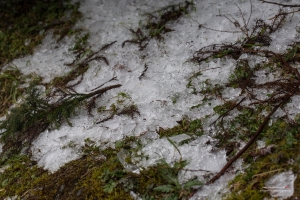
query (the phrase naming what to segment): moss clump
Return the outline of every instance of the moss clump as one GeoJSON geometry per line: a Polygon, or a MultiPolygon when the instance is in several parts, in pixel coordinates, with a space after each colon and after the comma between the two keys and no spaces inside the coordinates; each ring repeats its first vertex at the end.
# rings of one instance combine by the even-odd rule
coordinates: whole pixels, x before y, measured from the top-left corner
{"type": "Polygon", "coordinates": [[[0,177],[1,187],[0,195],[1,199],[8,196],[23,196],[27,190],[33,189],[37,181],[48,176],[48,173],[44,170],[37,167],[36,163],[31,161],[27,156],[13,156],[1,168],[6,171],[0,173],[0,177]]]}
{"type": "Polygon", "coordinates": [[[114,176],[118,179],[122,175],[124,174],[122,165],[117,161],[116,157],[92,156],[84,156],[77,160],[72,161],[64,166],[53,174],[49,174],[48,172],[37,167],[36,163],[32,162],[27,156],[17,156],[7,161],[6,166],[10,166],[4,171],[6,172],[0,174],[0,181],[2,184],[2,189],[0,192],[0,197],[3,198],[16,195],[24,199],[48,199],[97,199],[131,199],[129,193],[124,191],[121,187],[117,187],[110,190],[108,184],[114,181],[114,176]],[[120,173],[120,176],[115,176],[113,172],[120,173]]]}
{"type": "Polygon", "coordinates": [[[166,137],[178,135],[184,133],[195,137],[200,136],[204,133],[202,127],[202,121],[199,119],[194,120],[190,120],[186,118],[184,118],[176,123],[178,123],[178,125],[173,127],[173,128],[164,129],[160,128],[158,131],[158,134],[162,137],[166,137]]]}

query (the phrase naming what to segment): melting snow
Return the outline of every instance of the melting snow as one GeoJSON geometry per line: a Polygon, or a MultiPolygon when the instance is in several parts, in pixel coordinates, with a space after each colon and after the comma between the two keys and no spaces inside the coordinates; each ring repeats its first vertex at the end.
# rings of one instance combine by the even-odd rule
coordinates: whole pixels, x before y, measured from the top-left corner
{"type": "Polygon", "coordinates": [[[265,187],[263,187],[264,191],[270,192],[270,195],[273,197],[280,197],[280,199],[285,199],[288,197],[292,196],[294,193],[294,182],[296,178],[292,171],[288,171],[287,172],[283,172],[275,175],[268,180],[265,184],[265,187]]]}
{"type": "MultiPolygon", "coordinates": [[[[212,105],[206,105],[197,109],[190,110],[191,107],[202,102],[203,96],[191,94],[191,90],[186,87],[188,80],[192,73],[200,70],[200,67],[188,61],[196,50],[208,45],[236,41],[243,34],[237,33],[220,32],[199,28],[199,24],[218,30],[236,30],[233,24],[219,14],[229,14],[242,22],[239,10],[234,3],[238,4],[247,19],[250,14],[250,1],[234,0],[223,1],[213,0],[195,0],[196,11],[192,12],[187,16],[182,17],[175,23],[167,25],[175,31],[166,34],[164,42],[159,42],[153,39],[143,51],[139,51],[135,45],[128,44],[121,48],[124,41],[132,38],[129,28],[137,29],[140,20],[144,19],[143,13],[152,11],[171,4],[182,2],[177,0],[166,0],[162,1],[154,0],[141,1],[129,0],[118,1],[94,0],[82,1],[80,9],[84,16],[83,21],[79,22],[76,26],[89,31],[91,35],[89,42],[94,50],[101,48],[104,44],[117,41],[112,47],[104,52],[110,63],[108,67],[101,62],[93,62],[85,74],[82,82],[74,88],[78,92],[87,92],[116,76],[122,87],[109,91],[96,102],[98,107],[105,106],[109,107],[112,103],[116,103],[118,92],[125,92],[131,97],[131,101],[138,107],[140,114],[132,119],[127,116],[114,116],[113,119],[100,124],[94,123],[101,119],[101,114],[95,113],[93,117],[89,116],[84,110],[71,120],[73,127],[63,124],[61,128],[50,132],[46,131],[41,134],[33,144],[32,151],[35,159],[39,165],[53,172],[66,163],[80,157],[80,147],[84,145],[84,140],[88,138],[100,144],[106,142],[114,142],[128,136],[138,136],[145,132],[153,136],[153,141],[149,143],[141,150],[151,158],[142,161],[138,164],[146,167],[154,164],[163,157],[169,164],[180,158],[180,154],[168,140],[157,136],[155,132],[158,127],[167,128],[177,125],[176,121],[180,120],[184,115],[192,119],[200,118],[213,113],[213,107],[223,102],[218,100],[212,101],[212,105]],[[139,79],[144,69],[145,63],[149,67],[143,78],[139,79]],[[171,102],[176,97],[176,103],[171,102]]],[[[73,56],[69,50],[75,38],[67,38],[57,45],[49,34],[33,55],[18,59],[13,62],[23,73],[35,73],[43,77],[46,83],[55,77],[67,73],[70,69],[63,64],[72,60],[73,56]]],[[[215,153],[210,152],[212,146],[204,144],[212,138],[208,136],[203,136],[192,142],[178,147],[183,158],[190,162],[186,168],[214,172],[218,172],[226,162],[226,154],[222,151],[215,153]]],[[[234,60],[228,59],[226,60],[217,60],[201,65],[202,75],[193,80],[197,88],[203,87],[203,82],[208,79],[215,84],[225,83],[235,64],[234,60]]],[[[299,15],[295,15],[282,29],[278,34],[272,35],[274,41],[269,48],[275,51],[283,51],[296,35],[296,27],[299,22],[299,15]]],[[[205,196],[211,199],[220,199],[227,183],[235,175],[228,172],[213,184],[205,187],[195,195],[194,199],[200,199],[205,196]]],[[[253,1],[253,10],[251,24],[253,24],[253,19],[260,18],[269,19],[277,12],[278,6],[253,1]]],[[[196,176],[201,176],[204,172],[192,172],[185,171],[179,176],[182,180],[196,176]]],[[[229,88],[224,95],[229,99],[237,96],[242,92],[238,89],[229,88]]],[[[300,108],[297,104],[290,102],[291,114],[299,112],[300,108]]],[[[267,77],[263,72],[257,75],[264,79],[274,77],[267,77]]],[[[240,168],[241,160],[235,166],[240,168]]],[[[299,102],[299,97],[294,97],[294,100],[299,102]]],[[[300,3],[295,0],[288,3],[300,3]]],[[[205,130],[209,131],[211,129],[205,126],[205,130]]],[[[253,57],[253,63],[257,62],[253,57]]]]}

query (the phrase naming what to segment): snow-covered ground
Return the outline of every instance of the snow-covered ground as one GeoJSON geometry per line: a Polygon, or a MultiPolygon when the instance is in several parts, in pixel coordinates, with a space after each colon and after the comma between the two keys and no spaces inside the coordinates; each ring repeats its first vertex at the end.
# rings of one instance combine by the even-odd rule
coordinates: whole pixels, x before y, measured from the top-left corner
{"type": "MultiPolygon", "coordinates": [[[[152,39],[143,51],[139,51],[137,45],[127,44],[122,49],[122,44],[125,40],[132,39],[132,35],[128,28],[137,29],[140,21],[145,19],[144,13],[154,11],[171,4],[183,2],[176,0],[121,0],[87,0],[81,2],[80,10],[84,17],[76,26],[91,33],[88,42],[93,50],[99,49],[105,44],[118,41],[102,54],[109,59],[109,66],[100,61],[92,62],[81,83],[74,88],[77,92],[86,93],[116,76],[117,80],[108,84],[117,83],[122,84],[122,87],[108,91],[105,95],[97,100],[97,107],[105,106],[109,108],[112,103],[116,104],[120,92],[128,94],[130,98],[122,104],[135,104],[141,113],[133,118],[123,115],[99,124],[94,123],[104,118],[101,113],[93,112],[93,116],[89,116],[86,111],[82,111],[76,116],[71,119],[72,127],[67,124],[63,124],[60,129],[41,133],[32,146],[33,158],[39,165],[53,172],[69,161],[79,158],[81,154],[79,150],[87,138],[99,144],[106,142],[110,144],[127,136],[138,136],[144,134],[151,138],[142,151],[151,157],[147,160],[141,160],[139,165],[146,166],[154,164],[163,157],[169,164],[180,158],[179,153],[167,139],[159,137],[155,131],[159,128],[170,128],[177,125],[177,121],[186,116],[192,119],[201,118],[214,113],[213,108],[222,102],[218,100],[213,101],[208,105],[195,109],[189,108],[202,102],[203,94],[192,94],[192,90],[186,87],[193,72],[204,69],[202,75],[196,79],[199,83],[209,79],[214,83],[222,84],[226,82],[233,69],[236,61],[232,59],[211,61],[200,66],[187,61],[192,57],[194,52],[207,45],[234,42],[241,37],[242,33],[219,32],[203,28],[199,28],[199,24],[216,30],[237,31],[236,27],[222,15],[229,14],[243,24],[240,9],[247,20],[250,15],[250,1],[238,0],[194,0],[196,10],[167,25],[174,30],[166,34],[162,42],[152,39]],[[144,70],[145,63],[149,68],[141,79],[140,76],[144,70]]],[[[43,77],[46,83],[55,77],[67,73],[70,69],[63,64],[70,61],[74,58],[69,50],[75,38],[65,38],[61,43],[57,44],[50,33],[32,55],[12,61],[24,74],[35,73],[43,77]]],[[[213,146],[205,144],[208,140],[212,140],[207,134],[192,142],[178,147],[183,159],[188,160],[187,169],[206,170],[214,173],[219,171],[227,161],[225,151],[214,153],[210,151],[213,146]]],[[[269,48],[278,52],[285,50],[288,44],[292,43],[297,33],[296,28],[299,24],[299,14],[295,14],[278,33],[272,35],[273,41],[269,48]]],[[[221,198],[222,192],[226,192],[226,184],[235,174],[227,173],[213,184],[206,186],[194,196],[195,200],[205,196],[211,199],[221,198]]],[[[271,19],[277,12],[280,7],[252,0],[252,14],[249,24],[250,28],[256,18],[271,19]]],[[[185,171],[181,173],[181,180],[203,175],[204,171],[192,172],[185,171]]],[[[228,89],[227,99],[240,95],[240,89],[228,89]]],[[[294,113],[300,112],[300,108],[290,104],[294,113]]],[[[281,3],[297,4],[298,0],[289,0],[281,3]]],[[[240,168],[242,161],[235,163],[235,168],[240,168]]],[[[209,127],[204,127],[205,131],[209,131],[209,127]]]]}

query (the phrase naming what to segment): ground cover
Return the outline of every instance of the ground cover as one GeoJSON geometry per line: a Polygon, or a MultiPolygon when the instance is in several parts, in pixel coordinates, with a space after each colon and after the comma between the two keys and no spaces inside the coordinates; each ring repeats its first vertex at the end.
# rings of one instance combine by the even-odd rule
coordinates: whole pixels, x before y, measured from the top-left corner
{"type": "MultiPolygon", "coordinates": [[[[295,19],[299,11],[279,9],[269,20],[261,18],[253,19],[255,11],[253,2],[248,3],[249,12],[247,18],[239,4],[234,5],[237,10],[236,15],[226,14],[218,16],[226,19],[234,30],[218,30],[201,24],[194,17],[193,13],[197,12],[196,3],[192,1],[169,5],[145,14],[136,29],[132,28],[127,29],[133,39],[125,39],[119,42],[111,41],[96,48],[88,43],[92,33],[71,27],[79,15],[77,4],[73,5],[68,2],[60,2],[59,8],[64,8],[59,16],[55,15],[51,20],[63,18],[65,12],[73,12],[75,17],[51,26],[42,26],[42,30],[54,29],[59,33],[58,42],[63,40],[63,36],[74,34],[74,45],[68,49],[73,56],[72,61],[64,65],[70,67],[68,72],[47,82],[43,82],[43,78],[37,75],[25,75],[16,67],[8,67],[7,63],[17,56],[21,56],[32,51],[33,46],[25,52],[2,57],[1,89],[3,100],[2,114],[10,110],[0,125],[3,144],[1,158],[3,172],[0,177],[2,185],[0,196],[24,199],[71,199],[75,196],[79,199],[126,199],[130,198],[155,199],[180,199],[197,198],[206,187],[213,185],[229,173],[240,172],[228,185],[230,190],[225,194],[219,194],[218,198],[237,199],[256,199],[270,197],[270,193],[263,191],[265,184],[275,173],[290,171],[295,177],[299,173],[299,155],[297,149],[299,137],[299,113],[293,112],[299,93],[300,76],[298,69],[300,51],[297,33],[286,49],[279,51],[269,48],[275,40],[274,36],[295,19]],[[62,167],[60,163],[51,174],[36,162],[39,149],[34,147],[44,133],[52,132],[76,125],[76,116],[86,115],[89,120],[94,119],[91,129],[95,125],[97,129],[108,132],[113,120],[125,117],[124,124],[145,116],[144,111],[135,97],[122,88],[128,80],[121,82],[121,74],[133,72],[126,64],[116,63],[111,70],[112,78],[102,79],[84,92],[78,92],[87,75],[95,63],[103,68],[115,63],[109,52],[121,47],[126,51],[136,45],[141,60],[148,61],[142,64],[142,69],[137,72],[136,80],[143,81],[148,78],[151,68],[148,56],[145,52],[157,44],[160,51],[167,50],[162,47],[169,42],[170,33],[176,35],[175,28],[182,18],[191,19],[199,30],[212,30],[218,33],[240,33],[239,37],[231,42],[213,43],[189,52],[186,62],[198,67],[187,73],[185,88],[190,96],[198,96],[189,106],[190,111],[199,111],[209,106],[214,111],[197,117],[181,116],[175,120],[177,125],[170,128],[155,127],[155,138],[152,131],[138,131],[138,134],[116,138],[113,142],[97,140],[87,134],[82,142],[70,140],[59,148],[63,150],[73,149],[73,153],[79,156],[73,158],[62,167]],[[197,144],[209,151],[206,155],[223,157],[214,172],[205,168],[206,164],[196,169],[190,168],[195,158],[187,161],[187,156],[197,144]],[[205,72],[226,66],[231,66],[227,79],[219,81],[208,78],[205,72]],[[152,150],[162,144],[168,144],[160,151],[152,150]],[[235,165],[242,157],[243,167],[235,165]],[[206,68],[214,63],[218,63],[217,67],[206,68]],[[237,92],[228,97],[229,90],[237,92]],[[116,89],[116,94],[109,96],[116,89]],[[165,153],[174,157],[167,157],[165,153]]],[[[162,107],[167,106],[176,107],[182,100],[181,93],[174,93],[168,100],[155,100],[162,107]]],[[[263,1],[258,3],[291,8],[299,5],[288,5],[263,1]]],[[[297,178],[294,184],[287,186],[299,188],[299,182],[297,178]]],[[[35,6],[25,2],[29,12],[35,6]]],[[[299,195],[296,189],[291,197],[299,195]]],[[[61,140],[69,136],[59,135],[61,140]]],[[[21,43],[28,41],[27,36],[21,43]]],[[[54,13],[55,9],[50,11],[50,15],[54,13]]],[[[36,8],[43,8],[41,4],[36,8]]],[[[4,48],[10,46],[5,43],[4,48]]]]}

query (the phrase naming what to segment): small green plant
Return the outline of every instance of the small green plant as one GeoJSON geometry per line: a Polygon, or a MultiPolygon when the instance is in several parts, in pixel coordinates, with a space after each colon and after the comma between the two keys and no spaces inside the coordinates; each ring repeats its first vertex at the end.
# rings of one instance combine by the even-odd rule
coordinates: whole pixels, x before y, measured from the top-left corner
{"type": "Polygon", "coordinates": [[[188,181],[182,185],[179,183],[178,178],[178,173],[187,163],[184,161],[179,161],[181,162],[176,162],[173,167],[169,166],[167,163],[163,163],[160,165],[156,167],[158,167],[157,171],[159,175],[163,180],[165,184],[160,185],[153,188],[153,191],[158,192],[156,193],[160,194],[160,199],[170,200],[177,199],[185,199],[189,195],[191,191],[194,187],[198,187],[203,185],[203,183],[197,179],[193,179],[188,181]]]}
{"type": "Polygon", "coordinates": [[[68,119],[76,114],[76,109],[80,106],[87,100],[95,96],[99,97],[105,92],[114,88],[120,87],[122,85],[114,85],[104,88],[102,88],[88,94],[73,93],[69,91],[60,99],[54,103],[50,103],[45,99],[41,97],[41,93],[34,84],[28,88],[27,95],[23,103],[17,107],[13,108],[5,120],[0,122],[1,139],[4,143],[4,152],[11,151],[18,152],[24,147],[28,148],[32,141],[42,132],[48,128],[59,128],[64,121],[68,123],[70,126],[72,125],[68,119]]]}
{"type": "Polygon", "coordinates": [[[230,109],[234,106],[234,102],[230,101],[227,102],[222,105],[215,106],[213,109],[215,113],[220,114],[218,115],[223,115],[229,111],[230,111],[230,109]]]}
{"type": "Polygon", "coordinates": [[[97,110],[98,112],[103,113],[109,113],[109,116],[97,122],[97,123],[101,123],[108,120],[112,119],[115,115],[124,115],[128,116],[132,118],[136,115],[140,115],[138,108],[133,102],[129,94],[128,94],[124,92],[119,92],[116,97],[113,97],[116,99],[115,103],[112,103],[109,108],[107,108],[104,106],[99,107],[97,110]]]}
{"type": "Polygon", "coordinates": [[[89,33],[85,33],[84,35],[83,33],[83,36],[76,35],[75,38],[75,45],[71,48],[69,49],[72,51],[76,53],[77,52],[79,52],[83,50],[84,48],[85,50],[88,43],[88,39],[90,35],[89,33]]]}
{"type": "Polygon", "coordinates": [[[180,94],[176,93],[177,94],[174,94],[171,98],[173,104],[176,104],[179,98],[180,98],[180,94]]]}
{"type": "Polygon", "coordinates": [[[239,61],[238,61],[233,73],[230,75],[229,80],[228,86],[234,87],[235,88],[239,87],[243,89],[248,85],[251,80],[251,78],[253,75],[253,71],[248,64],[247,61],[241,60],[239,61]]]}
{"type": "Polygon", "coordinates": [[[115,188],[117,185],[117,181],[122,178],[125,174],[126,173],[122,170],[117,170],[111,171],[107,169],[105,169],[102,175],[98,177],[100,178],[103,183],[105,183],[104,188],[103,186],[103,191],[107,193],[111,193],[115,188]]]}
{"type": "Polygon", "coordinates": [[[126,99],[131,99],[130,95],[124,92],[119,92],[117,96],[117,101],[115,101],[119,104],[120,104],[124,103],[126,99]]]}
{"type": "Polygon", "coordinates": [[[223,49],[222,52],[221,52],[218,54],[213,57],[215,58],[222,58],[228,55],[234,51],[231,49],[223,49]]]}

